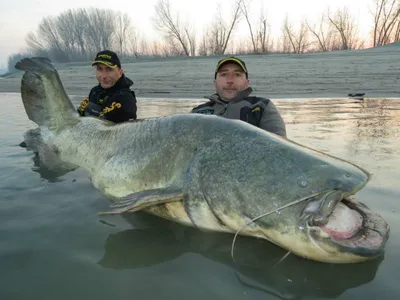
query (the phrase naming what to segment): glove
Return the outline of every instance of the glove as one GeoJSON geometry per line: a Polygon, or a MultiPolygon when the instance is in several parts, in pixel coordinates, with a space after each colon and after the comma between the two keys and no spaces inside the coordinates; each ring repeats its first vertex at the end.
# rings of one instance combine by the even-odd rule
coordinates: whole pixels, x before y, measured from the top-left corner
{"type": "Polygon", "coordinates": [[[79,108],[77,110],[80,115],[83,116],[85,115],[85,112],[84,112],[89,103],[89,97],[86,97],[80,104],[79,108]]]}

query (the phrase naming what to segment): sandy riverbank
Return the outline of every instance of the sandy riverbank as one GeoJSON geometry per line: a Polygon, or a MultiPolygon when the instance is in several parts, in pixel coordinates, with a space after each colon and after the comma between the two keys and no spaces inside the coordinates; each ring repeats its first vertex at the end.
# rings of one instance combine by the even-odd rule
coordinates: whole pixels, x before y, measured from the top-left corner
{"type": "MultiPolygon", "coordinates": [[[[338,51],[327,53],[314,53],[297,55],[293,54],[278,54],[238,56],[245,60],[249,70],[249,79],[255,95],[273,98],[345,97],[350,93],[364,92],[369,97],[400,97],[400,42],[379,48],[353,51],[338,51]]],[[[213,74],[216,63],[221,57],[200,57],[188,58],[181,57],[161,59],[122,61],[124,71],[134,82],[134,88],[138,97],[189,98],[200,98],[213,92],[213,74]]],[[[89,62],[85,64],[68,64],[58,65],[59,73],[69,95],[85,96],[96,83],[93,70],[89,62]]],[[[19,92],[22,72],[18,72],[4,77],[0,77],[0,92],[19,92]]]]}

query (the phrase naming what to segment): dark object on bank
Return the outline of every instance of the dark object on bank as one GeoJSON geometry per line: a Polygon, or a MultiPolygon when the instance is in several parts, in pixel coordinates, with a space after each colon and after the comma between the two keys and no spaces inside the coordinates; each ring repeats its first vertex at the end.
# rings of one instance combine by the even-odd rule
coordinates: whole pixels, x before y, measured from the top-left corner
{"type": "Polygon", "coordinates": [[[349,95],[348,93],[348,97],[352,98],[353,99],[364,100],[364,97],[362,97],[366,94],[364,93],[353,93],[355,94],[350,93],[349,95]]]}

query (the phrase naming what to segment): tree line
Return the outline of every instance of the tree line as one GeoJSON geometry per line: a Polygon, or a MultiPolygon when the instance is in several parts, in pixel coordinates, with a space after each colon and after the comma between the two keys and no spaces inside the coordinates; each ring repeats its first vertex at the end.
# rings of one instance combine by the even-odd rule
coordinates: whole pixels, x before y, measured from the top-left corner
{"type": "MultiPolygon", "coordinates": [[[[34,32],[30,32],[26,37],[27,52],[32,55],[46,56],[57,62],[86,61],[92,59],[97,51],[104,49],[112,49],[123,57],[154,56],[199,56],[231,54],[262,54],[274,52],[293,53],[303,53],[313,51],[347,50],[364,48],[367,41],[360,39],[356,20],[351,15],[346,7],[332,11],[328,7],[317,22],[311,23],[306,19],[295,25],[286,17],[283,22],[280,37],[272,38],[266,12],[261,8],[258,18],[250,17],[251,0],[234,0],[231,12],[223,18],[221,8],[217,7],[212,23],[206,26],[200,36],[188,20],[183,19],[172,7],[169,0],[160,0],[155,4],[152,25],[162,36],[161,40],[150,41],[140,35],[128,14],[107,9],[90,8],[86,9],[70,9],[57,16],[44,17],[34,32]],[[240,23],[247,28],[248,38],[237,41],[232,38],[240,23]]],[[[373,5],[371,11],[371,46],[376,47],[400,40],[400,0],[371,0],[373,5]]],[[[15,63],[24,54],[12,54],[8,60],[8,67],[11,71],[15,63]]]]}

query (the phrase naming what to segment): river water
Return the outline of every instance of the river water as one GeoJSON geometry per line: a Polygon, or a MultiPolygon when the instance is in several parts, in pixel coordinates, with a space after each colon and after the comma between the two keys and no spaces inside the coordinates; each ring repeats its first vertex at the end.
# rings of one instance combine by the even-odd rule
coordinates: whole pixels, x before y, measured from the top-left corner
{"type": "MultiPolygon", "coordinates": [[[[280,99],[275,102],[287,124],[288,137],[302,144],[351,161],[372,172],[372,179],[365,188],[358,193],[358,198],[382,215],[392,228],[384,257],[364,263],[345,265],[325,264],[302,259],[292,255],[276,266],[285,251],[264,241],[246,237],[238,237],[235,250],[235,263],[230,256],[230,248],[233,236],[229,234],[207,233],[175,224],[141,213],[133,214],[127,219],[120,217],[98,217],[97,212],[107,210],[109,203],[91,184],[87,173],[80,169],[64,174],[56,174],[40,167],[33,153],[18,146],[26,130],[36,126],[26,117],[19,94],[0,94],[1,111],[0,152],[0,299],[108,299],[324,299],[328,298],[349,299],[398,299],[400,292],[397,272],[400,268],[399,250],[400,242],[400,99],[280,99]]],[[[186,112],[204,100],[139,99],[139,118],[186,112]]]]}

